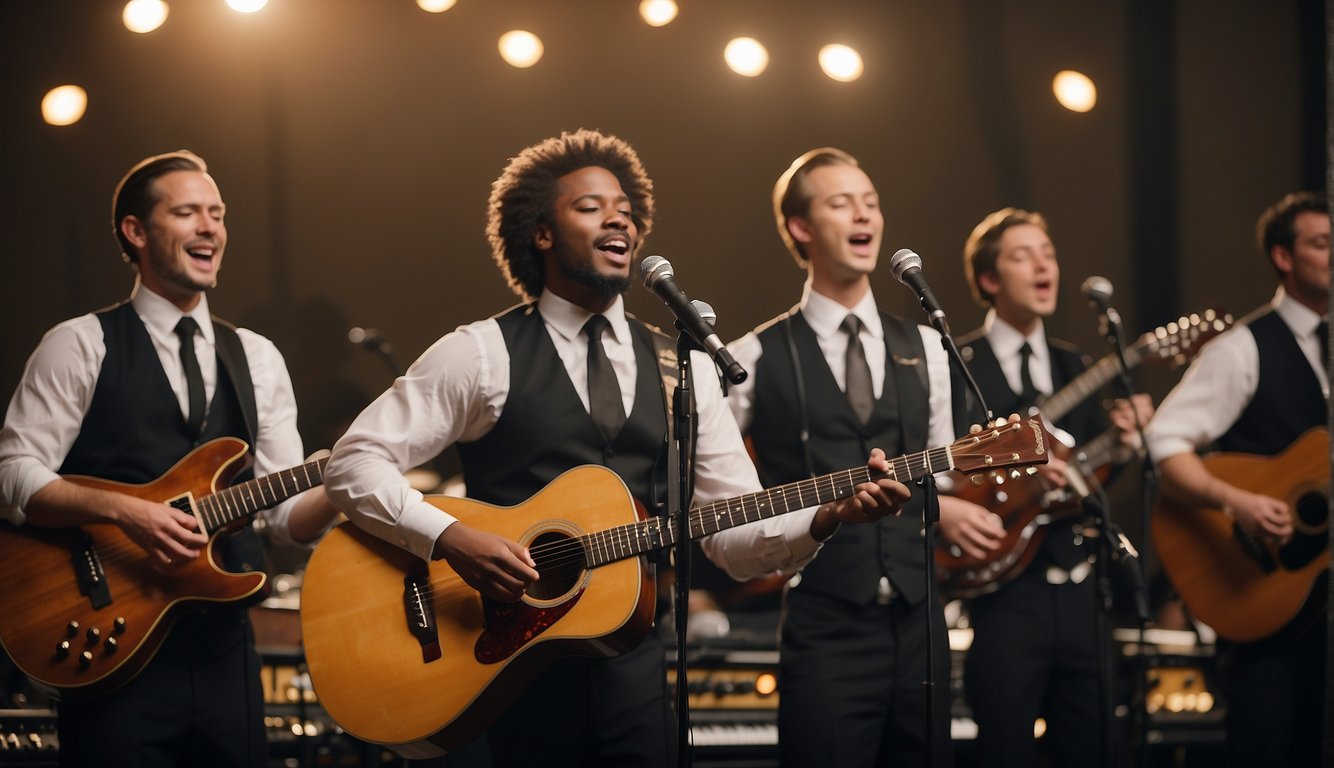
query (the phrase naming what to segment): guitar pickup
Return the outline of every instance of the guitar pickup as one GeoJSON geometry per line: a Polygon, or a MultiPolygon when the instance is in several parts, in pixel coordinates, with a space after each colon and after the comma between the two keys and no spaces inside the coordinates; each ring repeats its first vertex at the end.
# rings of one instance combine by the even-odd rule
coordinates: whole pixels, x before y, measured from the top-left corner
{"type": "Polygon", "coordinates": [[[429,580],[429,570],[423,567],[412,572],[404,577],[404,588],[403,599],[408,630],[420,644],[424,663],[429,663],[440,659],[442,655],[437,624],[435,620],[432,591],[429,580]]]}
{"type": "Polygon", "coordinates": [[[111,604],[112,600],[107,580],[93,538],[87,532],[80,530],[72,537],[70,551],[72,564],[79,592],[88,598],[94,610],[103,608],[111,604]]]}

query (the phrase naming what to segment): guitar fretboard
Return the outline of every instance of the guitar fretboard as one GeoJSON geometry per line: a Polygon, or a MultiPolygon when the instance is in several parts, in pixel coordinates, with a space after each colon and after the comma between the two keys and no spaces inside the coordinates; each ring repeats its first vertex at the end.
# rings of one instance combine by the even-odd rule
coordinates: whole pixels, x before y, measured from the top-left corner
{"type": "MultiPolygon", "coordinates": [[[[924,476],[955,468],[950,445],[900,457],[890,460],[890,471],[883,473],[874,472],[865,466],[836,472],[693,508],[688,513],[690,538],[695,539],[733,527],[852,496],[857,485],[886,478],[906,483],[924,476]]],[[[676,515],[616,527],[579,537],[585,553],[586,565],[591,568],[676,544],[676,515]]]]}
{"type": "Polygon", "coordinates": [[[283,501],[299,493],[323,483],[323,473],[328,457],[232,486],[196,500],[196,505],[205,526],[207,534],[211,535],[223,527],[283,501]]]}
{"type": "MultiPolygon", "coordinates": [[[[1040,405],[1039,410],[1045,419],[1051,422],[1059,421],[1074,408],[1117,376],[1121,364],[1115,354],[1105,356],[1040,405]]],[[[1152,339],[1145,339],[1126,349],[1126,361],[1128,368],[1134,369],[1142,360],[1146,348],[1152,343],[1152,339]]]]}

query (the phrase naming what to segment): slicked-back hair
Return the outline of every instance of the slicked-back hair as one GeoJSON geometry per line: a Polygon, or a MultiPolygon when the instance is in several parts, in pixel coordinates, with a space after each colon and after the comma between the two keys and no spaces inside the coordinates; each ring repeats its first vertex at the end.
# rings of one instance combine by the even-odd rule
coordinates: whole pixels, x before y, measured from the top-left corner
{"type": "Polygon", "coordinates": [[[513,291],[525,300],[533,300],[542,292],[545,282],[543,259],[535,244],[539,225],[552,226],[559,178],[587,167],[601,167],[612,173],[629,199],[632,219],[638,231],[637,250],[651,229],[654,212],[653,186],[635,150],[620,138],[581,128],[573,133],[567,132],[526,148],[513,158],[493,184],[489,201],[486,232],[493,258],[513,291]]]}
{"type": "Polygon", "coordinates": [[[994,300],[994,295],[986,291],[980,284],[980,276],[994,273],[1000,250],[999,243],[1005,231],[1014,226],[1026,224],[1034,225],[1050,235],[1047,221],[1041,214],[1014,207],[1007,207],[989,214],[976,226],[965,242],[963,253],[965,273],[974,299],[983,306],[990,306],[994,300]]]}
{"type": "Polygon", "coordinates": [[[133,246],[121,231],[121,222],[128,216],[134,216],[147,224],[152,210],[160,199],[155,186],[156,180],[166,174],[178,171],[193,171],[207,173],[207,164],[202,158],[187,150],[180,150],[147,158],[135,164],[121,179],[114,190],[112,215],[113,231],[122,249],[122,257],[132,263],[137,262],[137,255],[133,246]]]}
{"type": "Polygon", "coordinates": [[[805,269],[809,262],[803,246],[792,237],[787,225],[788,219],[792,217],[804,217],[808,215],[812,200],[806,179],[810,172],[819,167],[835,165],[859,166],[858,160],[848,153],[832,147],[824,147],[811,150],[796,158],[776,182],[772,195],[775,220],[779,234],[788,250],[801,268],[805,269]]]}
{"type": "Polygon", "coordinates": [[[1296,236],[1295,221],[1299,214],[1309,212],[1321,213],[1327,216],[1329,212],[1326,198],[1319,193],[1308,191],[1300,191],[1286,195],[1263,212],[1257,222],[1256,230],[1257,244],[1264,258],[1272,263],[1271,251],[1274,247],[1281,246],[1291,253],[1294,249],[1296,236]]]}

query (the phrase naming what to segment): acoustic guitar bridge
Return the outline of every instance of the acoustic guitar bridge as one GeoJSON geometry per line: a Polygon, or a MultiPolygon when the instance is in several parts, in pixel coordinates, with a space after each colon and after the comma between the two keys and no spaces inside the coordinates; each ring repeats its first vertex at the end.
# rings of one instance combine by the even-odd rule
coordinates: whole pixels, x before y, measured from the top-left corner
{"type": "Polygon", "coordinates": [[[404,577],[404,589],[403,598],[408,629],[421,646],[424,664],[439,660],[442,654],[434,611],[433,600],[428,569],[416,569],[404,577]]]}

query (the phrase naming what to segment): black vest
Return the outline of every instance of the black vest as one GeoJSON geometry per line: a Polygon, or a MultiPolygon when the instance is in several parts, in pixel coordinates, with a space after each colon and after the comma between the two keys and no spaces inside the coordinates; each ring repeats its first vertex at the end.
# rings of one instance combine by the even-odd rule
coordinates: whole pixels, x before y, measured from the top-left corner
{"type": "MultiPolygon", "coordinates": [[[[979,328],[957,340],[962,354],[996,418],[1005,417],[1012,413],[1024,414],[1035,403],[1023,402],[1021,395],[1012,390],[983,330],[979,328]]],[[[1070,523],[1058,523],[1051,526],[1043,550],[1049,560],[1068,569],[1089,556],[1082,534],[1083,521],[1075,520],[1070,523]]],[[[1106,430],[1108,421],[1099,398],[1089,397],[1054,424],[1073,437],[1077,445],[1083,445],[1106,430]]],[[[1066,342],[1048,337],[1048,346],[1051,362],[1051,373],[1054,390],[1058,391],[1088,368],[1089,361],[1078,349],[1066,342]]]]}
{"type": "MultiPolygon", "coordinates": [[[[156,480],[199,444],[218,437],[232,436],[253,444],[234,379],[245,381],[249,402],[255,400],[243,353],[238,361],[219,354],[218,381],[202,435],[192,436],[144,324],[128,301],[97,313],[103,331],[106,350],[90,406],[83,419],[78,435],[58,472],[90,476],[126,483],[141,484],[156,480]]],[[[249,528],[229,539],[220,550],[227,568],[238,571],[257,570],[262,566],[263,552],[257,536],[249,528]]],[[[214,325],[218,348],[241,349],[234,329],[215,318],[214,325]]],[[[236,480],[249,479],[253,474],[247,469],[236,480]]]]}
{"type": "Polygon", "coordinates": [[[637,364],[637,380],[634,404],[623,429],[610,444],[606,442],[577,394],[535,304],[517,306],[496,318],[510,356],[509,390],[501,415],[492,429],[479,440],[459,444],[468,496],[494,505],[514,505],[535,494],[564,471],[583,464],[603,464],[619,474],[633,495],[653,511],[665,502],[665,475],[666,415],[665,396],[648,326],[628,318],[637,364]]]}
{"type": "MultiPolygon", "coordinates": [[[[886,376],[882,393],[866,426],[860,423],[826,363],[816,335],[798,311],[787,320],[780,319],[756,331],[763,350],[754,372],[754,406],[750,432],[763,482],[768,487],[810,477],[801,440],[802,416],[795,376],[798,360],[794,362],[784,326],[790,326],[804,384],[810,454],[815,476],[864,465],[872,448],[880,447],[889,457],[925,449],[929,415],[925,352],[919,331],[913,323],[882,313],[886,344],[886,376]]],[[[925,593],[921,495],[917,489],[899,517],[885,519],[874,525],[843,525],[803,571],[797,589],[813,591],[863,605],[874,600],[881,575],[888,577],[897,593],[914,605],[925,593]]]]}
{"type": "Polygon", "coordinates": [[[1270,311],[1248,324],[1259,351],[1259,373],[1257,390],[1237,421],[1217,442],[1221,450],[1261,455],[1273,455],[1280,453],[1309,428],[1326,425],[1327,404],[1318,379],[1288,326],[1277,313],[1270,311]]]}

